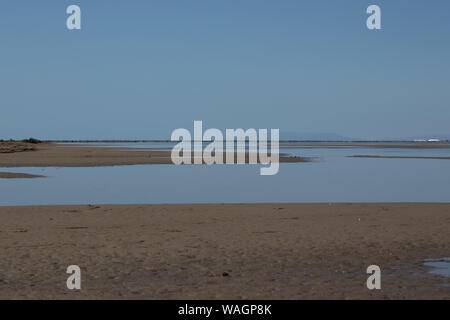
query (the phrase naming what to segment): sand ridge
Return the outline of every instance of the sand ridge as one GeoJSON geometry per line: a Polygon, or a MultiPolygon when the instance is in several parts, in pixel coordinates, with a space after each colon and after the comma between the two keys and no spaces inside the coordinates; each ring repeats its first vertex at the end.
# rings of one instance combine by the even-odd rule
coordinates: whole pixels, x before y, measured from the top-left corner
{"type": "Polygon", "coordinates": [[[23,173],[7,172],[0,172],[0,178],[7,179],[12,179],[31,178],[40,178],[45,176],[40,175],[36,175],[23,173]]]}
{"type": "MultiPolygon", "coordinates": [[[[0,153],[0,167],[88,167],[105,166],[128,165],[151,164],[173,164],[171,157],[171,151],[165,150],[144,149],[117,147],[103,147],[84,145],[79,145],[75,146],[65,144],[42,143],[37,145],[33,145],[33,152],[20,152],[0,153]]],[[[280,154],[279,162],[307,162],[311,159],[280,154]]],[[[248,152],[245,157],[248,159],[248,152]]],[[[235,162],[237,157],[235,153],[235,162]]]]}

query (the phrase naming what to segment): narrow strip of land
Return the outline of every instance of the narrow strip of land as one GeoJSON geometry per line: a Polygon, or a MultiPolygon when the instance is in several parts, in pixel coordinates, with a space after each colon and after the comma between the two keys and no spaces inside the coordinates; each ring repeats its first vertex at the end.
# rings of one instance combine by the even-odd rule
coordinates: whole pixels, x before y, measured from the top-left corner
{"type": "Polygon", "coordinates": [[[449,160],[450,158],[450,157],[434,156],[399,156],[381,155],[353,155],[347,157],[358,158],[378,158],[397,159],[432,159],[449,160]]]}
{"type": "MultiPolygon", "coordinates": [[[[0,167],[90,167],[124,165],[155,164],[173,164],[171,156],[171,150],[161,150],[132,148],[116,147],[104,147],[84,145],[80,146],[48,143],[33,144],[19,143],[0,142],[0,167]]],[[[303,157],[290,156],[287,154],[279,154],[279,162],[307,162],[311,160],[303,157]]],[[[246,164],[248,163],[249,153],[245,153],[246,164]]],[[[239,154],[235,153],[235,162],[239,154]]],[[[225,160],[226,153],[221,154],[225,160]]]]}
{"type": "Polygon", "coordinates": [[[40,178],[45,176],[40,175],[36,175],[23,173],[7,172],[0,172],[0,178],[6,179],[10,179],[33,178],[40,178]]]}

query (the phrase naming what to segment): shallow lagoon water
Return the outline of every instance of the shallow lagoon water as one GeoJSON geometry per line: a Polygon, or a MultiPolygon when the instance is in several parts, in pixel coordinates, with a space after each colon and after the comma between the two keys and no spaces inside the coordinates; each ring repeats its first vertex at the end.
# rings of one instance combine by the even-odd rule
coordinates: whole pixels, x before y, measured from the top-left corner
{"type": "Polygon", "coordinates": [[[424,265],[431,268],[428,273],[435,274],[450,278],[450,258],[440,258],[436,259],[427,259],[424,265]]]}
{"type": "MultiPolygon", "coordinates": [[[[0,179],[0,205],[39,205],[72,204],[191,203],[303,202],[450,202],[450,160],[424,159],[382,159],[348,158],[354,154],[374,155],[450,156],[450,149],[374,148],[363,147],[349,148],[344,146],[336,148],[321,147],[301,148],[285,146],[279,151],[299,156],[314,157],[315,161],[307,163],[281,163],[279,173],[273,176],[260,176],[259,171],[261,165],[143,165],[82,168],[0,168],[0,171],[39,174],[48,177],[35,179],[0,179]]],[[[154,148],[156,144],[128,144],[120,143],[115,146],[126,147],[154,148]]],[[[174,144],[157,143],[158,147],[165,148],[174,144]]]]}

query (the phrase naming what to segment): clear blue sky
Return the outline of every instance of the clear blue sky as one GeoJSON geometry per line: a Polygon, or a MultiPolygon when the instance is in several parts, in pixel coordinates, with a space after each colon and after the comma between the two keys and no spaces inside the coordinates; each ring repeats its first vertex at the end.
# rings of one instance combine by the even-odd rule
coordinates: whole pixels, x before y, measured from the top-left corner
{"type": "Polygon", "coordinates": [[[156,138],[169,139],[173,129],[181,127],[192,129],[194,120],[204,120],[204,127],[229,128],[278,128],[282,131],[317,132],[333,132],[352,137],[399,137],[439,133],[450,134],[450,0],[398,0],[394,1],[322,0],[301,1],[297,0],[192,0],[186,1],[157,0],[134,1],[116,0],[52,1],[2,1],[0,8],[0,138],[19,138],[32,136],[45,139],[122,138],[156,138]],[[382,9],[382,31],[369,31],[366,27],[366,7],[377,3],[382,9]],[[76,4],[82,8],[82,31],[66,30],[66,6],[76,4]]]}

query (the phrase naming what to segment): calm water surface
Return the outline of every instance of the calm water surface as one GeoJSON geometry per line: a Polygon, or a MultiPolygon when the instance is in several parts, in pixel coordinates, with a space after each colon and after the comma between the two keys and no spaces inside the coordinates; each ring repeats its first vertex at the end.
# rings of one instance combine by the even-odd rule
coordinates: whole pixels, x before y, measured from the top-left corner
{"type": "MultiPolygon", "coordinates": [[[[422,159],[382,159],[348,158],[352,155],[450,156],[450,149],[440,148],[417,149],[413,148],[392,148],[351,147],[341,144],[337,147],[329,147],[324,144],[320,146],[291,146],[291,144],[282,145],[280,152],[296,155],[317,158],[313,163],[282,163],[278,174],[274,176],[259,176],[260,165],[181,165],[146,165],[82,168],[0,168],[3,172],[19,172],[43,175],[47,178],[29,179],[0,179],[0,205],[32,205],[77,204],[176,203],[232,203],[255,202],[450,202],[450,160],[422,159]]],[[[113,144],[93,144],[93,146],[112,146],[138,148],[171,148],[173,143],[115,143],[113,144]]]]}

